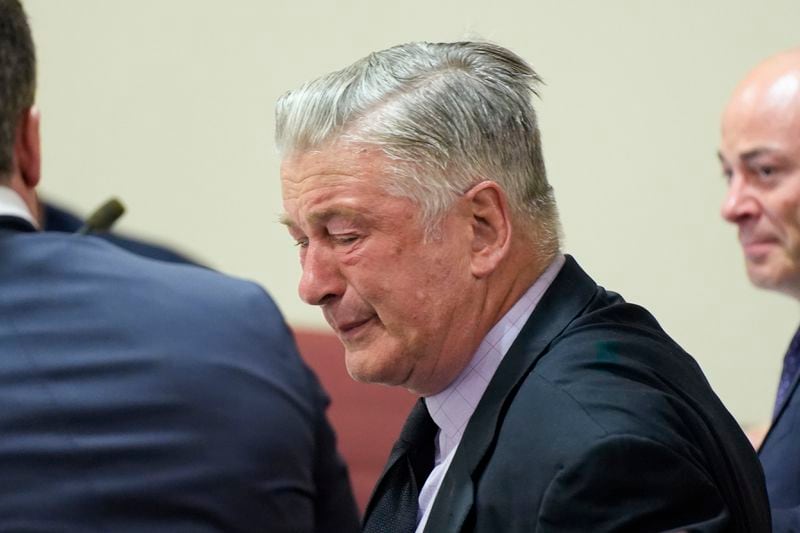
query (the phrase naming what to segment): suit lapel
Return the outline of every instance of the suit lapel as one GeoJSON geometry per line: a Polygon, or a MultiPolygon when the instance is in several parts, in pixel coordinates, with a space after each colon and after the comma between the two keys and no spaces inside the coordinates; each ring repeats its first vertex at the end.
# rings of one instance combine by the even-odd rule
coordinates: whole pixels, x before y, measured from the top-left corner
{"type": "Polygon", "coordinates": [[[796,392],[797,387],[800,382],[800,372],[795,375],[784,400],[782,404],[777,409],[776,414],[763,441],[759,447],[759,453],[763,450],[774,429],[778,424],[796,392]]]}
{"type": "Polygon", "coordinates": [[[468,424],[456,453],[443,481],[430,514],[425,531],[440,532],[460,531],[468,517],[473,505],[473,475],[497,436],[503,414],[520,384],[546,350],[548,346],[586,306],[595,294],[597,287],[593,280],[581,269],[572,257],[567,256],[566,261],[558,275],[544,295],[499,366],[468,424]]]}
{"type": "Polygon", "coordinates": [[[32,232],[36,231],[35,227],[28,221],[22,218],[10,215],[0,215],[0,231],[13,231],[32,232]]]}

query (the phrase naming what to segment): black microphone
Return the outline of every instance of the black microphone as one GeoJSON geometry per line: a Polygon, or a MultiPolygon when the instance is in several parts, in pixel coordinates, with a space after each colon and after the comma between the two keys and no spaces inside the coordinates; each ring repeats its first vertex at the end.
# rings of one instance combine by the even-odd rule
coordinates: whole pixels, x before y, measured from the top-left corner
{"type": "Polygon", "coordinates": [[[104,203],[89,216],[81,227],[76,233],[83,235],[96,232],[107,232],[114,224],[125,212],[125,208],[119,199],[114,197],[104,203]]]}

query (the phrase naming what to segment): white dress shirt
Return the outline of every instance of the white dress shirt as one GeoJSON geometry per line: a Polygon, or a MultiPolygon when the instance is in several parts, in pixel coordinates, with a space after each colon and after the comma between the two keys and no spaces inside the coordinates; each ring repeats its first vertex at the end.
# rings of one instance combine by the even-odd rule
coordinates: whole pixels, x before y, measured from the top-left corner
{"type": "Polygon", "coordinates": [[[432,418],[438,427],[435,445],[434,467],[420,490],[416,533],[421,533],[424,529],[435,498],[460,442],[465,428],[496,370],[544,293],[553,281],[565,262],[564,256],[559,254],[536,281],[486,335],[469,364],[447,388],[436,394],[425,398],[425,403],[432,418]]]}
{"type": "Polygon", "coordinates": [[[0,215],[14,216],[25,220],[31,223],[35,228],[39,228],[39,224],[30,213],[26,204],[16,191],[5,185],[0,185],[0,215]]]}

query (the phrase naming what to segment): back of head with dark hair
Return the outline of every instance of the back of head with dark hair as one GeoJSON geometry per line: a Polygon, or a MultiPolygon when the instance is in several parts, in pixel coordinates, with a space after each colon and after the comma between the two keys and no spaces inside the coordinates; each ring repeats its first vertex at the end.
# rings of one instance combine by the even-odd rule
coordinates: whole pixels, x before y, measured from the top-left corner
{"type": "Polygon", "coordinates": [[[19,0],[0,0],[0,182],[7,180],[12,167],[15,132],[21,113],[33,105],[36,85],[36,63],[34,46],[26,15],[19,0]]]}

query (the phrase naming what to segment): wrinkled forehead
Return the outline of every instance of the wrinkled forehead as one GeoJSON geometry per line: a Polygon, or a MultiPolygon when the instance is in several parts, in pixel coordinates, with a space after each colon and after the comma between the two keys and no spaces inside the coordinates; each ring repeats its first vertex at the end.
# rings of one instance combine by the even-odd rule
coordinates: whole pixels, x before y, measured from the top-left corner
{"type": "Polygon", "coordinates": [[[356,145],[340,143],[322,149],[291,153],[281,162],[281,185],[284,210],[290,212],[300,205],[305,206],[323,204],[334,200],[343,204],[355,198],[360,198],[368,194],[373,199],[387,195],[386,183],[393,178],[393,171],[390,162],[380,149],[374,146],[356,145]]]}
{"type": "Polygon", "coordinates": [[[337,171],[348,173],[358,173],[384,171],[389,162],[382,149],[377,145],[360,142],[353,142],[341,138],[337,140],[312,149],[302,150],[294,150],[283,155],[281,159],[281,178],[293,177],[298,171],[302,174],[307,173],[329,173],[337,171]]]}
{"type": "Polygon", "coordinates": [[[410,191],[416,190],[418,171],[416,162],[412,162],[389,155],[381,144],[358,141],[353,141],[346,138],[317,149],[293,152],[283,157],[281,164],[281,182],[285,197],[287,192],[296,192],[305,190],[309,187],[315,187],[322,183],[345,180],[349,182],[359,181],[365,186],[381,188],[385,193],[393,196],[410,197],[410,191]]]}

